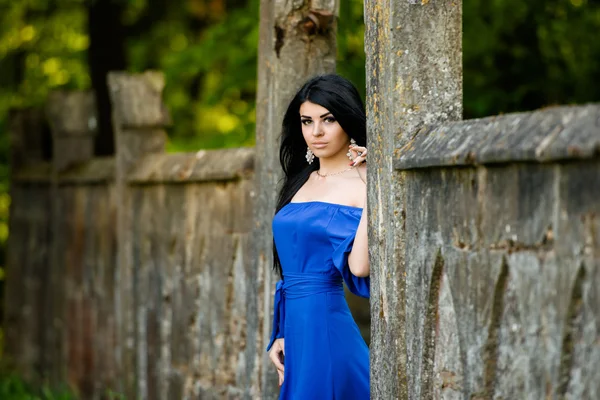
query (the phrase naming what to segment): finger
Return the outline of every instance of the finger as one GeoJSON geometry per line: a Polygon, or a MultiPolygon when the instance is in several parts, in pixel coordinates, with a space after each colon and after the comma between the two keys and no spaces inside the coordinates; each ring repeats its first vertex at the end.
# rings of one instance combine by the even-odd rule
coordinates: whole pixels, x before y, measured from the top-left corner
{"type": "Polygon", "coordinates": [[[271,360],[277,369],[279,371],[283,371],[283,365],[279,359],[279,357],[275,356],[276,357],[271,357],[271,360]]]}
{"type": "Polygon", "coordinates": [[[363,162],[366,161],[366,154],[363,154],[363,155],[356,157],[350,164],[351,166],[355,166],[358,165],[363,162]]]}
{"type": "Polygon", "coordinates": [[[367,149],[366,147],[358,146],[351,146],[350,149],[350,151],[356,152],[360,152],[363,153],[367,151],[367,149]]]}
{"type": "Polygon", "coordinates": [[[352,166],[356,166],[361,164],[361,163],[365,162],[366,159],[362,157],[357,157],[350,165],[352,166]]]}
{"type": "Polygon", "coordinates": [[[285,352],[284,339],[280,339],[280,341],[278,344],[278,350],[277,354],[279,359],[281,360],[282,357],[285,357],[285,352]]]}
{"type": "Polygon", "coordinates": [[[273,363],[279,372],[279,370],[284,372],[284,366],[281,362],[279,358],[278,353],[275,352],[270,355],[270,358],[273,363]]]}
{"type": "Polygon", "coordinates": [[[354,146],[354,147],[350,149],[351,153],[355,156],[353,157],[362,156],[366,156],[368,149],[364,147],[356,146],[354,146]]]}
{"type": "Polygon", "coordinates": [[[281,386],[282,385],[284,380],[284,376],[283,372],[279,371],[278,370],[279,386],[281,386]]]}

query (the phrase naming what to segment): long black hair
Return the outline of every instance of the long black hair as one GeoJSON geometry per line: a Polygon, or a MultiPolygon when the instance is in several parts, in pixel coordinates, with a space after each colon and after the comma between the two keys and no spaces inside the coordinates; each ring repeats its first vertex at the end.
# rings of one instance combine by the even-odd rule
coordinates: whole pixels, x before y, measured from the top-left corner
{"type": "MultiPolygon", "coordinates": [[[[300,114],[300,106],[307,101],[324,107],[331,113],[349,137],[354,139],[359,146],[366,146],[366,118],[364,105],[356,88],[349,80],[334,74],[315,76],[307,81],[296,94],[289,105],[283,119],[280,150],[280,161],[284,174],[282,187],[280,191],[275,213],[288,204],[297,192],[308,179],[311,173],[320,168],[319,160],[315,157],[312,164],[308,164],[306,160],[307,145],[302,134],[300,114]]],[[[274,242],[273,249],[274,270],[283,276],[282,268],[274,242]]]]}

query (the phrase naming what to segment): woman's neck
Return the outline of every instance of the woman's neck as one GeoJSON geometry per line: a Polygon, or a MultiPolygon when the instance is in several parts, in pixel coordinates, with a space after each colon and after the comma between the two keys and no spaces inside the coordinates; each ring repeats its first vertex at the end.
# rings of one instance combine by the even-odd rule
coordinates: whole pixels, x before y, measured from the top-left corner
{"type": "Polygon", "coordinates": [[[336,173],[350,168],[350,162],[351,162],[344,152],[332,157],[319,159],[320,166],[319,171],[323,175],[336,173]]]}

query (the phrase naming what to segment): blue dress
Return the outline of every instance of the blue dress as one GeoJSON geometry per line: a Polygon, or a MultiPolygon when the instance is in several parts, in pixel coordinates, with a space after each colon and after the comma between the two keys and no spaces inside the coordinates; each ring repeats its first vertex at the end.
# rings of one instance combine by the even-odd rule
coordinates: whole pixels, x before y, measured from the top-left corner
{"type": "Polygon", "coordinates": [[[369,399],[369,351],[350,312],[344,295],[343,286],[344,281],[352,293],[364,297],[369,297],[369,277],[358,278],[349,271],[348,259],[362,212],[361,208],[324,202],[313,201],[287,204],[273,218],[273,235],[283,271],[283,279],[276,284],[274,308],[273,330],[267,352],[276,338],[285,338],[284,382],[280,390],[280,400],[328,400],[369,399]]]}

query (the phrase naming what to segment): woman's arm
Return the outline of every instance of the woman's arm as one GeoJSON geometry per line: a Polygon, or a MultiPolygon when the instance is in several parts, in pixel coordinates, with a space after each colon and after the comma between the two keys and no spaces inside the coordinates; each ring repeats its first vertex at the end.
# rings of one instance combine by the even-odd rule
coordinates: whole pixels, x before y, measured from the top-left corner
{"type": "Polygon", "coordinates": [[[350,270],[356,277],[367,277],[370,273],[370,269],[368,255],[368,246],[367,223],[367,206],[365,200],[365,205],[363,209],[360,221],[357,230],[353,246],[348,258],[348,262],[350,270]]]}
{"type": "MultiPolygon", "coordinates": [[[[352,274],[358,277],[365,277],[370,275],[370,269],[368,255],[367,212],[367,197],[365,192],[365,198],[362,214],[359,223],[351,252],[349,253],[348,260],[349,267],[352,274]]],[[[356,168],[361,179],[365,185],[365,190],[366,192],[366,176],[367,168],[364,164],[356,168]]]]}

